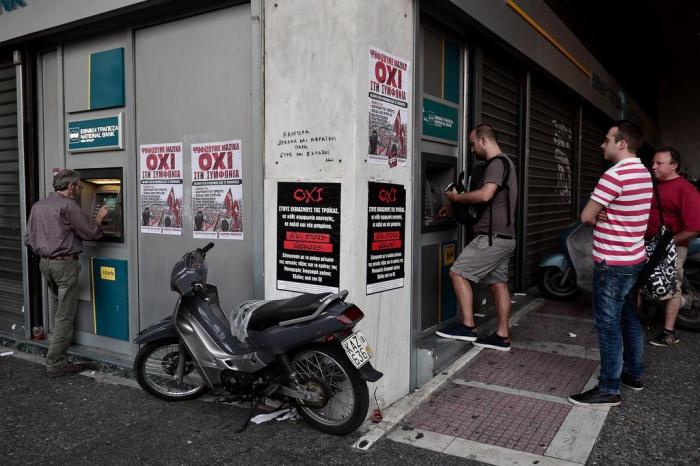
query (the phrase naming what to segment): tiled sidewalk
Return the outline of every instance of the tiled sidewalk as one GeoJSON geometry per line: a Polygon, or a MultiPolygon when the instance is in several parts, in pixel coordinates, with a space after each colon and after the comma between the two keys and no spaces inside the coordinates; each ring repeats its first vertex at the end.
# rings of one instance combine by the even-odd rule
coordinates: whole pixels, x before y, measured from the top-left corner
{"type": "Polygon", "coordinates": [[[545,301],[540,307],[519,318],[519,323],[511,329],[514,345],[510,352],[471,349],[479,353],[426,402],[417,408],[389,437],[393,440],[493,464],[584,464],[603,424],[608,409],[574,407],[567,400],[567,396],[595,384],[597,367],[597,340],[590,316],[590,306],[579,302],[565,303],[545,301]]]}

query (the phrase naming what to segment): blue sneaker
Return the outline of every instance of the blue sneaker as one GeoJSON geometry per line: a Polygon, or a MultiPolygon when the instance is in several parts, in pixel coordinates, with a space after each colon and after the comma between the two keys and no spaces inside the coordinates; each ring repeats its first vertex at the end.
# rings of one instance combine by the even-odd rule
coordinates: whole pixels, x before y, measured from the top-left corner
{"type": "Polygon", "coordinates": [[[445,338],[454,339],[473,342],[477,339],[476,327],[468,327],[462,324],[458,324],[458,325],[436,332],[436,335],[445,338]]]}

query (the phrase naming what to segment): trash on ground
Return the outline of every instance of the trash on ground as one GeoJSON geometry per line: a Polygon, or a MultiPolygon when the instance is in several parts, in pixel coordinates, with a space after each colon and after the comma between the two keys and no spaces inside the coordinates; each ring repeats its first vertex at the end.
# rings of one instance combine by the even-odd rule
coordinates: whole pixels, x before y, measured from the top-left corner
{"type": "Polygon", "coordinates": [[[283,417],[285,419],[278,419],[283,420],[290,419],[294,416],[296,416],[296,411],[292,412],[291,408],[284,409],[268,413],[258,415],[250,419],[252,423],[259,424],[275,419],[279,417],[283,417]]]}
{"type": "Polygon", "coordinates": [[[576,338],[577,336],[576,334],[569,332],[569,336],[572,338],[576,338]]]}
{"type": "Polygon", "coordinates": [[[527,294],[525,293],[519,292],[517,292],[512,295],[517,296],[527,296],[527,294]]]}
{"type": "Polygon", "coordinates": [[[6,352],[0,353],[0,357],[3,357],[13,355],[14,353],[13,351],[10,351],[6,352]]]}

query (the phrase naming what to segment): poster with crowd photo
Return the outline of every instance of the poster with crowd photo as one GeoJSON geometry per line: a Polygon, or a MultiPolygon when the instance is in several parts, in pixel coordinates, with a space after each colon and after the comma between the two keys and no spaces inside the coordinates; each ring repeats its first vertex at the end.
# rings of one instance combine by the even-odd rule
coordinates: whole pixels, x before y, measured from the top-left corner
{"type": "Polygon", "coordinates": [[[340,242],[340,213],[341,183],[278,182],[277,243],[277,289],[308,293],[339,292],[340,242]]]}
{"type": "Polygon", "coordinates": [[[368,162],[386,165],[390,167],[405,166],[407,162],[407,145],[409,140],[408,123],[411,80],[410,62],[373,47],[369,48],[369,88],[368,153],[368,162]]]}
{"type": "Polygon", "coordinates": [[[228,141],[192,144],[191,151],[192,183],[192,204],[193,238],[228,239],[243,239],[242,180],[242,163],[241,140],[232,140],[228,141]]]}
{"type": "Polygon", "coordinates": [[[368,205],[367,254],[366,291],[367,295],[398,288],[403,288],[404,284],[404,278],[406,207],[406,191],[403,185],[384,183],[369,182],[368,205]]]}
{"type": "Polygon", "coordinates": [[[140,212],[139,225],[142,233],[149,233],[171,235],[182,235],[182,221],[183,181],[182,177],[183,161],[182,143],[155,144],[141,145],[139,149],[140,157],[140,212]]]}

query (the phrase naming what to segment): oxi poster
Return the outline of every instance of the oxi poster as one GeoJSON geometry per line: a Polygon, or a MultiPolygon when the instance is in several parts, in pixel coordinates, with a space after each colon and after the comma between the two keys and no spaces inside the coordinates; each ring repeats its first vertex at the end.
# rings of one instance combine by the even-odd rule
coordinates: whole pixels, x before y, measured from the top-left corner
{"type": "Polygon", "coordinates": [[[405,166],[407,162],[407,145],[409,140],[408,127],[408,121],[411,83],[410,62],[370,46],[369,52],[368,137],[368,162],[385,165],[390,167],[405,166]]]}
{"type": "Polygon", "coordinates": [[[406,209],[406,192],[403,185],[384,183],[369,182],[368,205],[367,252],[366,293],[371,294],[403,287],[404,283],[406,209]]]}
{"type": "Polygon", "coordinates": [[[278,182],[277,245],[277,289],[308,293],[339,292],[340,242],[340,213],[341,183],[278,182]]]}
{"type": "Polygon", "coordinates": [[[192,144],[191,151],[192,181],[192,207],[191,214],[193,221],[193,238],[230,239],[243,239],[242,178],[242,157],[240,140],[230,140],[228,141],[192,144]]]}
{"type": "Polygon", "coordinates": [[[173,235],[182,235],[182,216],[183,186],[182,173],[183,165],[182,143],[155,144],[141,145],[139,149],[140,159],[140,232],[145,233],[173,235]]]}

